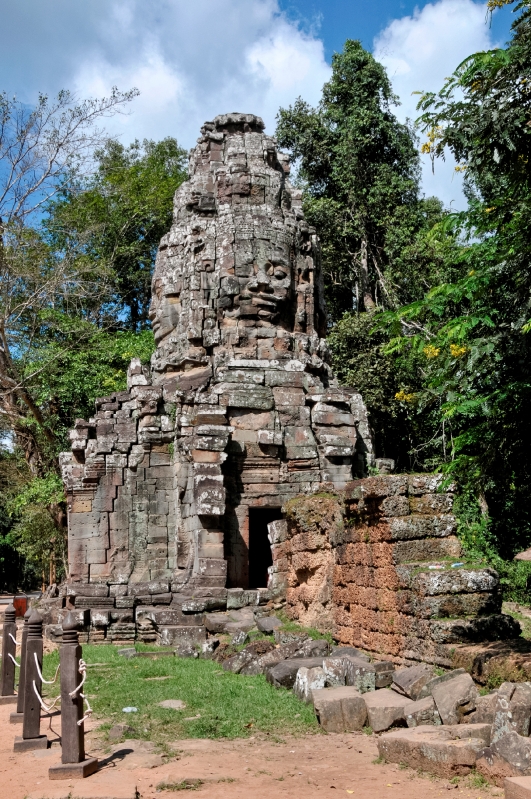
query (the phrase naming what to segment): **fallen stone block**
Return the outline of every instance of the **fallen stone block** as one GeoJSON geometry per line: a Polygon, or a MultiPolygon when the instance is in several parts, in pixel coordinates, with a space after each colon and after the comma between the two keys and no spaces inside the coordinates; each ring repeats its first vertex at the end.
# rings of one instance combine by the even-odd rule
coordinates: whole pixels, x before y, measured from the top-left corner
{"type": "Polygon", "coordinates": [[[438,686],[450,680],[459,675],[467,673],[464,668],[458,668],[436,677],[433,677],[422,689],[418,697],[420,699],[432,695],[433,690],[438,686]]]}
{"type": "Polygon", "coordinates": [[[229,621],[225,626],[224,631],[225,633],[233,636],[241,632],[248,633],[256,627],[255,621],[251,619],[252,620],[240,621],[229,621]]]}
{"type": "Polygon", "coordinates": [[[421,692],[424,687],[433,677],[433,672],[431,668],[423,663],[415,666],[395,671],[392,678],[392,688],[399,693],[415,701],[420,697],[421,692]]]}
{"type": "Polygon", "coordinates": [[[531,709],[531,685],[524,683],[503,682],[498,690],[493,722],[492,739],[492,744],[509,732],[516,732],[520,735],[528,737],[530,731],[531,709]]]}
{"type": "Polygon", "coordinates": [[[376,685],[376,671],[373,663],[367,662],[363,659],[352,657],[345,657],[345,685],[356,687],[362,693],[371,691],[375,691],[376,685]]]}
{"type": "Polygon", "coordinates": [[[488,780],[501,787],[506,777],[531,775],[531,740],[514,732],[509,732],[481,752],[476,763],[476,769],[488,780]]]}
{"type": "Polygon", "coordinates": [[[223,661],[222,666],[223,670],[231,672],[236,674],[240,673],[244,666],[251,662],[256,656],[244,649],[241,651],[223,661]]]}
{"type": "Polygon", "coordinates": [[[395,667],[393,663],[389,661],[379,661],[372,663],[375,671],[375,688],[378,689],[391,686],[393,680],[393,676],[395,671],[395,667]]]}
{"type": "Polygon", "coordinates": [[[531,799],[531,776],[529,777],[510,777],[505,779],[504,783],[505,795],[505,799],[531,799]]]}
{"type": "Polygon", "coordinates": [[[301,645],[297,650],[294,657],[326,657],[329,652],[329,644],[327,640],[323,639],[309,639],[301,645]]]}
{"type": "Polygon", "coordinates": [[[346,646],[344,647],[332,647],[330,654],[334,657],[338,657],[347,655],[357,657],[365,660],[370,662],[370,657],[361,651],[353,647],[346,646]]]}
{"type": "Polygon", "coordinates": [[[445,682],[438,684],[432,691],[432,695],[434,699],[443,724],[458,724],[466,713],[472,712],[476,708],[476,703],[479,693],[472,679],[469,674],[463,673],[445,682]]]}
{"type": "Polygon", "coordinates": [[[274,631],[282,626],[281,620],[274,616],[269,616],[256,619],[256,625],[259,631],[266,634],[272,634],[274,631]]]}
{"type": "Polygon", "coordinates": [[[204,619],[204,623],[208,632],[217,634],[226,632],[225,631],[226,626],[231,620],[228,614],[222,613],[206,613],[204,619]]]}
{"type": "Polygon", "coordinates": [[[308,658],[306,659],[300,658],[298,659],[290,659],[282,661],[273,666],[266,668],[265,673],[267,681],[276,687],[280,687],[293,688],[299,668],[304,667],[309,668],[322,667],[323,658],[308,658]]]}
{"type": "Polygon", "coordinates": [[[418,726],[411,729],[394,731],[381,736],[377,742],[379,755],[388,762],[404,764],[412,768],[417,769],[443,777],[449,778],[468,774],[476,766],[476,762],[485,745],[485,741],[489,733],[488,725],[468,725],[464,728],[458,725],[448,726],[418,726]]]}
{"type": "Polygon", "coordinates": [[[433,697],[426,697],[420,700],[415,701],[408,708],[406,714],[406,720],[407,726],[411,728],[423,725],[441,725],[441,719],[436,707],[433,697]]]}
{"type": "Polygon", "coordinates": [[[367,709],[369,726],[376,732],[382,732],[396,725],[406,726],[406,714],[414,703],[410,700],[389,689],[384,688],[380,690],[364,694],[364,698],[367,709]]]}
{"type": "Polygon", "coordinates": [[[484,696],[479,696],[476,700],[476,709],[472,712],[463,716],[460,722],[466,724],[479,723],[484,723],[493,724],[497,701],[497,691],[494,691],[484,696]]]}
{"type": "Polygon", "coordinates": [[[342,733],[362,730],[366,723],[367,717],[367,709],[363,698],[359,692],[353,687],[342,686],[333,688],[324,688],[312,691],[312,698],[316,714],[321,727],[327,732],[342,733]]]}
{"type": "Polygon", "coordinates": [[[336,656],[335,654],[331,656],[323,658],[323,668],[325,672],[326,687],[345,686],[345,656],[336,656]]]}
{"type": "Polygon", "coordinates": [[[362,693],[391,685],[394,665],[389,661],[370,662],[367,658],[348,655],[342,655],[338,656],[335,654],[324,659],[323,665],[326,675],[326,686],[333,686],[346,685],[355,687],[362,693]]]}
{"type": "Polygon", "coordinates": [[[262,641],[262,646],[267,643],[269,649],[263,649],[255,659],[245,665],[242,669],[240,673],[250,676],[260,674],[265,672],[266,668],[271,667],[286,659],[295,657],[298,650],[298,642],[289,644],[286,644],[276,647],[270,642],[262,641]]]}
{"type": "Polygon", "coordinates": [[[308,703],[312,702],[312,691],[318,689],[323,689],[325,685],[325,673],[322,667],[318,666],[313,668],[301,667],[297,673],[293,690],[296,696],[303,702],[308,703]]]}
{"type": "Polygon", "coordinates": [[[286,631],[282,629],[278,629],[274,631],[274,639],[277,644],[281,645],[294,643],[298,643],[300,648],[308,639],[307,634],[299,632],[286,631]]]}
{"type": "Polygon", "coordinates": [[[238,630],[233,636],[230,643],[234,646],[239,646],[248,643],[249,639],[248,633],[242,630],[238,630]]]}

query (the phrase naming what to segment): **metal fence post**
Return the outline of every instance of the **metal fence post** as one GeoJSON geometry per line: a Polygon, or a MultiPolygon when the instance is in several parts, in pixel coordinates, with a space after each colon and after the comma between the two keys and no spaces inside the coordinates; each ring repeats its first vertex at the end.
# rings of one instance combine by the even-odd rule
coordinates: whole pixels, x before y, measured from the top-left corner
{"type": "Polygon", "coordinates": [[[40,735],[40,719],[41,709],[40,698],[42,687],[41,675],[43,654],[43,640],[42,633],[43,619],[35,609],[31,614],[28,621],[28,631],[26,643],[24,694],[24,712],[22,737],[16,736],[14,744],[14,752],[46,748],[48,744],[47,735],[40,735]]]}
{"type": "Polygon", "coordinates": [[[84,667],[80,672],[80,662],[82,662],[82,650],[78,638],[79,624],[73,613],[68,613],[63,623],[63,635],[60,653],[61,693],[61,739],[62,751],[61,764],[51,767],[49,773],[49,779],[77,779],[87,777],[98,770],[98,758],[86,758],[84,746],[84,721],[82,689],[84,667]]]}
{"type": "Polygon", "coordinates": [[[17,702],[17,697],[14,690],[15,680],[16,635],[16,612],[13,605],[8,605],[5,611],[3,628],[2,649],[2,658],[0,688],[0,704],[9,704],[17,702]]]}
{"type": "Polygon", "coordinates": [[[19,681],[18,686],[17,709],[16,711],[10,714],[10,723],[23,723],[24,699],[25,667],[26,645],[28,630],[28,621],[32,612],[29,608],[24,615],[24,623],[22,631],[20,659],[19,681]]]}

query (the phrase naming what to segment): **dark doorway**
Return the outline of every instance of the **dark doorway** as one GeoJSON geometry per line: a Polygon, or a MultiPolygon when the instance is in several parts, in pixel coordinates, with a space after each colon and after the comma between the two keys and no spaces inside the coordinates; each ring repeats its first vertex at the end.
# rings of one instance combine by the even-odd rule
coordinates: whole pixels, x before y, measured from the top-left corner
{"type": "Polygon", "coordinates": [[[249,508],[249,588],[267,588],[268,574],[268,569],[272,564],[271,546],[269,542],[267,525],[271,522],[282,519],[281,508],[249,508]]]}

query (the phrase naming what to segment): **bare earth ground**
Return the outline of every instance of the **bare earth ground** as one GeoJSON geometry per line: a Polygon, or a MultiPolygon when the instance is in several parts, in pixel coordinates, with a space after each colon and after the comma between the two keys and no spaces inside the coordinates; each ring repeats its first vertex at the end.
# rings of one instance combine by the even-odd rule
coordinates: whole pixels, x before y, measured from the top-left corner
{"type": "MultiPolygon", "coordinates": [[[[227,741],[200,739],[180,740],[174,743],[175,756],[168,760],[155,751],[152,743],[129,741],[109,747],[103,744],[94,730],[99,722],[91,722],[92,731],[87,737],[89,753],[100,758],[102,767],[98,774],[81,781],[49,781],[47,772],[50,766],[60,762],[59,737],[48,729],[48,720],[42,721],[41,730],[54,742],[49,750],[13,754],[13,737],[21,732],[21,725],[9,725],[10,706],[0,706],[0,796],[4,799],[66,799],[73,796],[83,799],[165,799],[176,796],[175,791],[156,789],[162,783],[178,784],[191,779],[187,790],[193,789],[193,780],[202,780],[195,788],[198,799],[202,795],[211,799],[249,799],[266,796],[270,799],[329,799],[351,795],[357,799],[425,799],[432,796],[444,796],[459,799],[491,799],[503,791],[495,788],[472,788],[466,778],[457,787],[444,780],[420,775],[394,765],[373,763],[378,756],[375,737],[359,733],[336,735],[283,736],[276,741],[267,736],[227,741]]],[[[59,729],[59,717],[53,717],[52,728],[59,729]]]]}

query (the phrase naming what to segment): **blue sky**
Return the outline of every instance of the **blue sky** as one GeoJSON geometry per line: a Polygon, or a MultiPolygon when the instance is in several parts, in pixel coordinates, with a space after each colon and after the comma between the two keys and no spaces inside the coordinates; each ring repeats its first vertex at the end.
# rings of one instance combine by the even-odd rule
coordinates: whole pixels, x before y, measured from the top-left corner
{"type": "MultiPolygon", "coordinates": [[[[378,0],[371,2],[364,0],[280,0],[279,5],[289,18],[298,21],[310,32],[313,28],[325,44],[325,57],[329,62],[333,53],[341,50],[345,38],[358,38],[367,49],[371,49],[375,37],[394,19],[412,14],[415,8],[423,8],[428,2],[415,2],[411,0],[378,0]]],[[[512,16],[510,8],[506,7],[493,15],[492,25],[493,39],[503,42],[508,39],[512,16]]]]}
{"type": "MultiPolygon", "coordinates": [[[[81,97],[106,95],[114,84],[121,90],[138,87],[141,96],[131,104],[130,113],[110,119],[106,128],[127,143],[135,138],[176,136],[183,146],[192,147],[203,122],[216,114],[234,110],[262,114],[269,133],[274,133],[276,112],[301,96],[313,105],[318,103],[323,83],[329,78],[331,53],[341,50],[345,38],[359,38],[386,67],[402,105],[395,111],[400,119],[416,116],[414,90],[436,90],[462,59],[470,53],[506,42],[512,17],[509,8],[496,13],[492,26],[485,24],[486,0],[437,0],[416,3],[406,0],[212,0],[19,0],[0,0],[0,88],[31,104],[40,92],[54,94],[63,88],[73,89],[81,97]]],[[[426,163],[423,175],[425,194],[438,194],[448,206],[463,207],[462,184],[451,163],[438,164],[434,176],[426,163]]]]}

